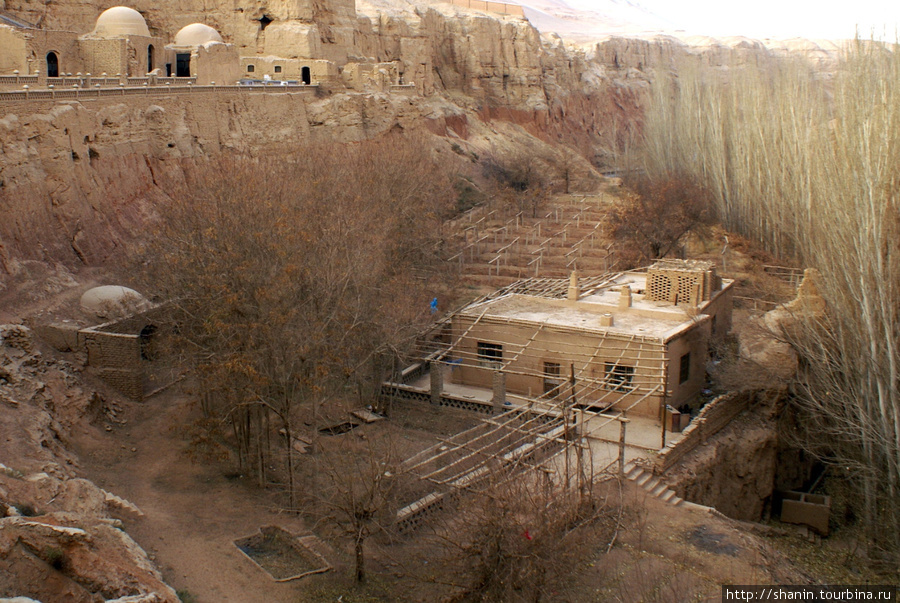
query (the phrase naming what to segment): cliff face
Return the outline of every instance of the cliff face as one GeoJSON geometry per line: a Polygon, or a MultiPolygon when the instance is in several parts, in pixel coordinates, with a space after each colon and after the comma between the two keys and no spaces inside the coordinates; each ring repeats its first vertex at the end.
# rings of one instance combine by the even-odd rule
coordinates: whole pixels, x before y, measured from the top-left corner
{"type": "Polygon", "coordinates": [[[15,274],[17,259],[60,260],[78,263],[95,263],[109,256],[123,240],[134,238],[152,219],[155,202],[163,193],[159,182],[176,179],[187,161],[224,152],[273,155],[312,141],[352,141],[381,134],[394,127],[413,128],[427,115],[433,117],[453,108],[422,99],[385,95],[341,94],[322,99],[307,95],[224,93],[133,98],[124,103],[116,99],[36,103],[0,107],[5,116],[0,119],[0,201],[5,219],[0,224],[0,271],[15,274]]]}
{"type": "MultiPolygon", "coordinates": [[[[442,2],[414,3],[403,0],[361,0],[355,10],[351,0],[255,0],[235,6],[188,0],[178,3],[138,0],[133,5],[144,14],[152,32],[169,35],[187,23],[200,20],[220,29],[226,40],[253,50],[267,34],[294,23],[309,22],[323,45],[354,61],[393,64],[404,82],[416,83],[417,96],[342,91],[335,85],[327,97],[287,94],[251,95],[223,92],[183,96],[167,95],[74,101],[0,102],[0,202],[5,218],[0,225],[0,272],[14,273],[17,259],[62,260],[73,264],[102,262],[124,241],[139,233],[153,214],[160,176],[176,179],[183,162],[223,152],[271,154],[316,140],[352,141],[379,135],[394,127],[415,128],[424,124],[438,136],[465,136],[472,123],[504,120],[524,127],[534,138],[572,145],[596,164],[612,164],[615,152],[637,137],[650,77],[658,68],[670,68],[679,56],[694,56],[717,65],[736,56],[767,57],[767,50],[757,46],[712,44],[695,51],[673,39],[635,40],[616,38],[582,47],[564,45],[559,38],[543,37],[525,19],[459,8],[442,2]]],[[[64,0],[50,6],[33,0],[5,0],[5,11],[48,28],[90,31],[101,6],[79,0],[64,0]]]]}

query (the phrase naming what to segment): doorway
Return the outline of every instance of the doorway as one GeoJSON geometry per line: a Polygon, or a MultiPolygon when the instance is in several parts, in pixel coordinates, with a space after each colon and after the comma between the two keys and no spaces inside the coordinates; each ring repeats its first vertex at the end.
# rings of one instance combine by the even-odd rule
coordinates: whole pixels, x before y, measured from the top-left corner
{"type": "Polygon", "coordinates": [[[191,77],[190,68],[190,54],[185,53],[176,55],[176,77],[191,77]]]}
{"type": "Polygon", "coordinates": [[[46,55],[47,69],[47,77],[59,77],[59,70],[58,55],[54,52],[50,52],[46,55]]]}

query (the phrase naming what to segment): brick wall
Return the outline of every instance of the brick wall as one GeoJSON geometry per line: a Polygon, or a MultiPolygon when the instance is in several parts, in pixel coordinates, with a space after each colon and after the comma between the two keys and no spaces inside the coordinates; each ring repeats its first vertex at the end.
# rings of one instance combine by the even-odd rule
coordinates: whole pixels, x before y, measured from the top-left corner
{"type": "Polygon", "coordinates": [[[143,399],[143,371],[140,338],[138,334],[128,334],[109,332],[103,330],[106,325],[80,330],[88,355],[88,364],[100,378],[128,397],[139,401],[143,399]]]}
{"type": "Polygon", "coordinates": [[[753,393],[735,392],[720,396],[706,405],[699,414],[683,432],[683,438],[676,443],[670,444],[657,456],[653,469],[655,473],[660,474],[665,472],[690,452],[726,426],[735,417],[749,406],[753,397],[753,393]]]}

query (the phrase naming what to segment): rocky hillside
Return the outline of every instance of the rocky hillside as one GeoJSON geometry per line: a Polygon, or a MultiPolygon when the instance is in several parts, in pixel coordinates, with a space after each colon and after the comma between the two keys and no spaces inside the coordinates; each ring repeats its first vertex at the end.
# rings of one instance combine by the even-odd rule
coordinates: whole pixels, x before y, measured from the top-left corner
{"type": "Polygon", "coordinates": [[[141,511],[128,502],[77,476],[78,462],[67,446],[72,429],[96,421],[109,421],[113,410],[97,392],[84,389],[78,365],[45,357],[38,350],[29,328],[18,325],[0,325],[0,432],[5,438],[0,454],[0,598],[12,593],[46,601],[96,602],[136,597],[148,603],[178,602],[175,592],[167,586],[144,552],[124,530],[121,521],[110,516],[113,511],[134,517],[141,511]]]}
{"type": "MultiPolygon", "coordinates": [[[[0,284],[17,271],[20,260],[61,261],[72,266],[101,264],[152,219],[161,177],[176,179],[185,162],[224,152],[271,154],[318,140],[350,141],[377,136],[390,130],[426,128],[437,136],[466,145],[470,131],[481,129],[501,140],[505,135],[489,123],[503,120],[517,126],[537,144],[564,142],[600,168],[614,164],[617,151],[637,136],[649,81],[658,68],[668,69],[682,56],[724,66],[733,61],[756,61],[773,53],[761,44],[745,40],[694,40],[696,47],[670,37],[636,38],[612,37],[588,44],[571,44],[554,35],[542,35],[527,19],[473,10],[431,0],[360,0],[354,14],[346,0],[330,2],[257,1],[237,9],[222,5],[211,10],[197,0],[174,3],[139,0],[134,4],[146,17],[152,31],[169,32],[198,19],[220,28],[226,40],[248,47],[279,26],[311,20],[318,25],[323,42],[341,45],[348,57],[376,62],[400,61],[403,73],[416,74],[424,84],[421,95],[409,96],[332,89],[317,96],[294,94],[248,95],[223,92],[186,97],[170,95],[77,101],[0,101],[0,205],[5,219],[0,222],[0,284]],[[263,33],[258,20],[263,15],[272,20],[263,33]]],[[[0,7],[12,15],[51,28],[89,31],[101,6],[78,0],[67,0],[49,5],[28,0],[4,0],[0,7]]],[[[821,48],[810,46],[805,52],[822,54],[821,48]]]]}

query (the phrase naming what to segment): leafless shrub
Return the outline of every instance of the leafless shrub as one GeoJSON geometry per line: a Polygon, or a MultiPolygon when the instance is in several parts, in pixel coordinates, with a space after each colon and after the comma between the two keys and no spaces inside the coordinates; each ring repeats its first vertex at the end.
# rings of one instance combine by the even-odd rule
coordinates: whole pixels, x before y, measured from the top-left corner
{"type": "Polygon", "coordinates": [[[526,601],[559,600],[590,555],[606,548],[615,531],[613,505],[608,505],[591,496],[584,496],[575,489],[561,490],[544,480],[542,476],[529,475],[495,484],[479,493],[466,494],[458,513],[440,530],[445,552],[441,566],[444,579],[458,585],[454,601],[526,601]]]}
{"type": "Polygon", "coordinates": [[[665,257],[679,246],[689,234],[704,228],[710,223],[709,193],[687,176],[668,176],[652,179],[642,176],[629,178],[626,182],[627,189],[607,217],[607,235],[622,242],[628,248],[622,253],[635,252],[645,261],[665,257]]]}

